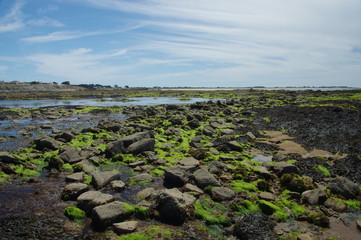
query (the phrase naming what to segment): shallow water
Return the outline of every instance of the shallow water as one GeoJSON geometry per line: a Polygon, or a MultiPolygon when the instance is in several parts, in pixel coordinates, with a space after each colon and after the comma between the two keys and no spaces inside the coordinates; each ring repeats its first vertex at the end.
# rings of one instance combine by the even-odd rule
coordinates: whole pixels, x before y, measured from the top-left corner
{"type": "Polygon", "coordinates": [[[123,106],[145,106],[167,104],[191,104],[196,102],[200,102],[209,101],[209,99],[201,98],[192,98],[188,100],[181,100],[176,97],[138,97],[134,98],[126,98],[116,99],[112,98],[94,99],[86,99],[64,100],[49,99],[39,100],[27,100],[5,101],[0,101],[0,107],[7,108],[28,108],[41,107],[64,106],[96,106],[100,107],[123,106]],[[125,99],[127,101],[122,101],[125,99]]]}

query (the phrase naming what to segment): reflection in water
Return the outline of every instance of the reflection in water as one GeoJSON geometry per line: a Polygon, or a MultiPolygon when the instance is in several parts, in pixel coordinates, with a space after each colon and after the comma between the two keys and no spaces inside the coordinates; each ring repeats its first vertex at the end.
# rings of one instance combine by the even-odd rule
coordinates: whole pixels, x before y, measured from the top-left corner
{"type": "Polygon", "coordinates": [[[209,99],[201,98],[193,98],[185,101],[175,97],[160,97],[156,98],[150,97],[139,97],[135,98],[127,98],[128,101],[114,101],[118,99],[110,98],[105,98],[100,101],[97,99],[86,99],[64,100],[54,100],[50,99],[42,100],[29,100],[7,101],[0,101],[0,107],[11,108],[20,108],[47,107],[68,105],[71,106],[96,106],[100,107],[123,106],[147,106],[151,105],[172,104],[192,104],[190,103],[209,101],[209,99]]]}

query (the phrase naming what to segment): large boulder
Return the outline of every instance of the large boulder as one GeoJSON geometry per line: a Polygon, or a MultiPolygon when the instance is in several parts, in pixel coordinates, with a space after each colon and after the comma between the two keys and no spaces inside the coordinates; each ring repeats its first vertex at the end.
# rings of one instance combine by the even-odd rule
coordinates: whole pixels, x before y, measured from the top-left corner
{"type": "Polygon", "coordinates": [[[61,196],[63,200],[76,200],[78,196],[85,192],[89,190],[90,187],[86,184],[82,183],[71,183],[67,185],[66,185],[63,190],[61,196]]]}
{"type": "Polygon", "coordinates": [[[106,204],[111,202],[114,201],[114,197],[110,194],[100,193],[102,192],[96,191],[89,191],[81,194],[77,199],[77,206],[88,214],[91,213],[92,209],[98,206],[106,204]]]}
{"type": "Polygon", "coordinates": [[[277,173],[277,175],[282,176],[280,175],[287,174],[295,173],[298,174],[300,172],[298,168],[294,165],[290,163],[286,162],[278,162],[272,165],[271,164],[271,169],[277,173]]]}
{"type": "Polygon", "coordinates": [[[171,187],[181,187],[188,182],[189,176],[189,174],[182,168],[178,166],[172,166],[165,169],[164,170],[165,174],[164,175],[164,184],[171,187]]]}
{"type": "Polygon", "coordinates": [[[35,139],[34,142],[36,146],[37,149],[41,150],[45,149],[56,150],[60,149],[62,142],[56,140],[50,137],[46,136],[47,137],[40,137],[35,139]]]}
{"type": "Polygon", "coordinates": [[[125,151],[124,144],[122,139],[119,139],[115,141],[108,144],[106,148],[105,152],[108,157],[113,157],[113,156],[121,153],[125,153],[125,151]]]}
{"type": "Polygon", "coordinates": [[[134,154],[138,154],[142,152],[149,151],[154,151],[155,147],[155,139],[151,138],[147,138],[149,139],[143,139],[133,143],[131,145],[130,144],[126,150],[127,153],[134,154]]]}
{"type": "Polygon", "coordinates": [[[120,179],[120,177],[119,172],[110,171],[106,171],[102,172],[98,171],[93,173],[92,174],[92,182],[95,187],[99,189],[105,186],[112,181],[120,179]]]}
{"type": "Polygon", "coordinates": [[[231,200],[235,198],[235,192],[229,188],[223,187],[215,187],[211,189],[211,195],[213,200],[218,201],[224,201],[231,200]]]}
{"type": "Polygon", "coordinates": [[[16,164],[18,161],[14,156],[7,152],[0,152],[0,162],[7,163],[16,164]]]}
{"type": "Polygon", "coordinates": [[[137,133],[121,138],[122,141],[125,148],[129,147],[132,144],[141,140],[146,139],[153,138],[153,136],[149,131],[147,132],[141,132],[137,133]]]}
{"type": "Polygon", "coordinates": [[[186,193],[181,193],[176,187],[171,189],[167,189],[159,191],[157,196],[155,205],[154,209],[158,211],[160,215],[160,219],[166,223],[176,225],[180,225],[184,223],[188,219],[193,217],[194,211],[194,207],[193,203],[195,202],[196,198],[186,193]]]}
{"type": "Polygon", "coordinates": [[[327,197],[326,198],[326,193],[324,189],[318,188],[317,189],[309,190],[306,191],[302,193],[301,200],[302,198],[302,202],[308,203],[312,205],[323,204],[325,201],[327,197]]]}
{"type": "Polygon", "coordinates": [[[110,226],[114,223],[123,221],[130,217],[133,213],[133,212],[126,208],[126,203],[118,201],[113,201],[113,202],[103,205],[95,207],[92,212],[92,225],[95,230],[104,230],[109,226],[110,226]]]}
{"type": "Polygon", "coordinates": [[[338,177],[331,180],[328,186],[328,189],[330,189],[332,193],[341,195],[342,196],[348,199],[352,199],[359,195],[360,193],[359,185],[353,182],[347,178],[343,177],[338,177]]]}
{"type": "Polygon", "coordinates": [[[209,173],[207,169],[203,168],[196,170],[193,174],[193,176],[196,182],[197,186],[204,189],[205,187],[210,186],[221,186],[221,185],[215,177],[210,173],[209,173]]]}
{"type": "Polygon", "coordinates": [[[72,163],[70,164],[76,163],[82,160],[81,156],[80,155],[79,150],[75,147],[68,147],[63,149],[62,153],[59,154],[59,157],[66,163],[72,163]]]}

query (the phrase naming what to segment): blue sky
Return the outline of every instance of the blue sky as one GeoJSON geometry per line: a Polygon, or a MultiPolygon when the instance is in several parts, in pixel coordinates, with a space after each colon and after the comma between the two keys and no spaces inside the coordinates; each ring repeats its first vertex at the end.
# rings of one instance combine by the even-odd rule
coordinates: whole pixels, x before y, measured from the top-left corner
{"type": "Polygon", "coordinates": [[[361,0],[355,0],[184,0],[180,1],[162,0],[0,0],[0,80],[11,81],[15,80],[26,81],[62,82],[69,81],[73,84],[89,83],[137,87],[145,86],[180,87],[184,86],[197,87],[300,86],[319,86],[344,85],[352,87],[361,87],[361,0]]]}

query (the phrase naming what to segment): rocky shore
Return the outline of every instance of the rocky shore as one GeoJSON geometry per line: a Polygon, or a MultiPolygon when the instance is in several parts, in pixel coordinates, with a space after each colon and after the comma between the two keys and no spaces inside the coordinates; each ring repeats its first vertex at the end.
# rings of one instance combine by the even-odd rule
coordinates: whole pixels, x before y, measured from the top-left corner
{"type": "Polygon", "coordinates": [[[187,105],[170,105],[117,108],[116,112],[126,116],[120,120],[111,116],[115,111],[105,108],[92,109],[81,107],[58,107],[15,111],[4,109],[0,112],[1,119],[15,119],[40,117],[55,118],[84,114],[100,116],[95,122],[88,122],[88,126],[58,129],[49,124],[49,134],[41,134],[38,129],[28,128],[29,147],[0,152],[0,239],[247,239],[251,240],[266,239],[361,239],[361,157],[361,93],[352,91],[335,93],[253,92],[233,96],[223,101],[206,102],[187,105]]]}

